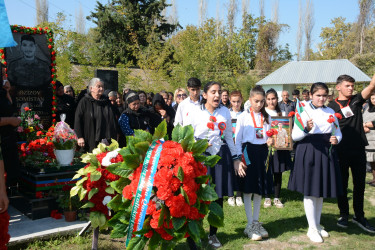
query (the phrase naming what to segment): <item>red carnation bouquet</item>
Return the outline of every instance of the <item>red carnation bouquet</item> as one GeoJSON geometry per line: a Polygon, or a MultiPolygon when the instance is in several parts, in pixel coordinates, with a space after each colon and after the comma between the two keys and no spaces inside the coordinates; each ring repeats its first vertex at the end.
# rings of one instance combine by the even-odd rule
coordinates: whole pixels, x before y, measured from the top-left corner
{"type": "MultiPolygon", "coordinates": [[[[274,155],[274,153],[276,150],[274,146],[272,144],[268,149],[268,153],[266,162],[265,167],[266,165],[266,172],[268,171],[269,165],[269,161],[270,155],[274,155]]],[[[278,133],[279,132],[275,129],[269,129],[271,130],[266,131],[266,135],[271,138],[275,135],[275,137],[278,133]]]]}
{"type": "MultiPolygon", "coordinates": [[[[338,123],[337,125],[335,121],[336,120],[335,117],[336,116],[338,120],[341,120],[342,119],[342,115],[339,113],[335,113],[335,116],[331,115],[329,117],[327,121],[328,123],[332,124],[332,128],[331,135],[334,136],[336,131],[339,127],[338,123]]],[[[332,146],[332,143],[329,150],[329,155],[331,152],[333,144],[332,146]]]]}
{"type": "Polygon", "coordinates": [[[146,131],[136,130],[134,136],[127,137],[127,147],[120,150],[116,149],[118,154],[107,167],[102,167],[107,164],[104,158],[113,151],[113,142],[110,149],[102,145],[91,154],[83,155],[83,160],[89,164],[80,170],[74,178],[83,177],[71,191],[71,195],[77,195],[90,201],[84,206],[91,208],[90,219],[93,227],[112,228],[111,236],[115,238],[127,236],[127,248],[131,249],[135,248],[142,249],[148,244],[149,248],[154,249],[158,247],[172,249],[178,241],[190,236],[200,246],[200,238],[204,237],[203,220],[206,216],[210,224],[218,227],[223,226],[223,209],[215,201],[218,197],[213,187],[208,184],[211,177],[206,175],[208,166],[214,166],[220,158],[216,155],[207,157],[202,154],[208,146],[207,140],[194,141],[194,132],[191,126],[176,126],[172,133],[172,140],[163,141],[167,133],[167,127],[164,120],[156,129],[153,136],[146,131]],[[153,179],[147,189],[151,190],[149,199],[140,203],[137,197],[144,178],[153,166],[145,165],[155,142],[162,148],[157,156],[149,158],[152,160],[158,158],[153,179]],[[139,207],[144,207],[142,219],[137,220],[139,214],[135,213],[139,207]],[[135,224],[140,221],[139,226],[132,228],[133,214],[136,218],[135,224]],[[108,208],[115,212],[113,217],[108,216],[108,208]],[[106,202],[101,201],[109,196],[106,202]]]}

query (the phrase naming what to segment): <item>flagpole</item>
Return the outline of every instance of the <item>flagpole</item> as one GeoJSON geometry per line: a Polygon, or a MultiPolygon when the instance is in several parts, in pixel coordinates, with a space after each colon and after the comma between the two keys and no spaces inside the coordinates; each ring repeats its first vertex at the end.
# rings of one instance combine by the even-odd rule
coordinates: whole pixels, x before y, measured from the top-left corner
{"type": "MultiPolygon", "coordinates": [[[[303,111],[305,111],[309,119],[311,119],[311,118],[306,109],[304,107],[303,111]]],[[[303,108],[303,106],[299,100],[300,99],[296,98],[297,102],[297,105],[301,105],[303,108]]]]}

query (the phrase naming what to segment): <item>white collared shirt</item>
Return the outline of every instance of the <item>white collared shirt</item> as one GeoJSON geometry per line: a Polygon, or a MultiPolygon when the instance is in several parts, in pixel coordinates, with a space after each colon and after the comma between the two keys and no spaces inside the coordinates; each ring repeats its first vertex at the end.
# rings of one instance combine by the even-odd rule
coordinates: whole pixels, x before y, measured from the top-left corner
{"type": "MultiPolygon", "coordinates": [[[[319,134],[332,133],[333,125],[327,121],[331,115],[335,118],[335,122],[337,125],[339,124],[338,120],[335,116],[334,110],[328,107],[324,106],[320,108],[316,108],[311,102],[307,104],[309,105],[305,105],[304,110],[301,115],[302,123],[306,126],[308,119],[312,119],[313,123],[313,127],[308,134],[319,134]]],[[[303,139],[307,134],[298,127],[299,126],[294,125],[292,132],[292,139],[295,141],[299,141],[303,139]]],[[[338,127],[334,129],[335,131],[334,135],[337,137],[338,142],[340,142],[342,138],[342,134],[339,125],[338,127]]]]}
{"type": "MultiPolygon", "coordinates": [[[[242,113],[237,119],[235,138],[237,154],[240,155],[242,154],[242,144],[248,142],[252,143],[253,144],[265,144],[267,140],[268,136],[267,138],[266,132],[270,129],[270,118],[268,123],[267,124],[264,120],[263,127],[263,138],[261,139],[256,138],[254,125],[251,114],[249,110],[247,110],[242,113]]],[[[254,111],[254,117],[256,122],[256,126],[260,126],[261,124],[261,113],[255,113],[254,111]]]]}
{"type": "Polygon", "coordinates": [[[194,134],[195,138],[202,139],[206,139],[209,141],[213,139],[220,139],[221,135],[220,134],[219,123],[224,122],[226,127],[223,133],[224,134],[224,138],[231,152],[232,156],[237,155],[233,140],[231,117],[229,109],[222,105],[221,105],[215,110],[213,114],[216,118],[216,122],[214,122],[214,130],[212,130],[207,127],[207,123],[209,123],[211,114],[204,108],[204,105],[200,105],[202,106],[197,107],[194,111],[193,119],[191,119],[192,125],[194,129],[194,134]]]}
{"type": "Polygon", "coordinates": [[[195,108],[200,106],[201,96],[198,101],[195,102],[190,99],[190,96],[189,96],[179,104],[176,112],[174,122],[174,126],[178,126],[176,125],[179,124],[182,126],[190,125],[191,124],[191,120],[192,112],[195,108]]]}

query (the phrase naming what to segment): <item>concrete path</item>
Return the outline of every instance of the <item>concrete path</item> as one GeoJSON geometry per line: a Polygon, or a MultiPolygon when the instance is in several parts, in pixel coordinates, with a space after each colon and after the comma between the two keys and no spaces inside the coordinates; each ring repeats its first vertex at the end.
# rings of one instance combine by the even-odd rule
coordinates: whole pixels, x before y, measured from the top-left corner
{"type": "Polygon", "coordinates": [[[57,235],[70,234],[78,232],[88,223],[84,221],[66,222],[64,218],[57,220],[50,217],[36,220],[32,220],[11,206],[9,206],[8,212],[10,215],[9,233],[11,237],[9,245],[12,245],[23,242],[43,238],[48,238],[57,235]]]}

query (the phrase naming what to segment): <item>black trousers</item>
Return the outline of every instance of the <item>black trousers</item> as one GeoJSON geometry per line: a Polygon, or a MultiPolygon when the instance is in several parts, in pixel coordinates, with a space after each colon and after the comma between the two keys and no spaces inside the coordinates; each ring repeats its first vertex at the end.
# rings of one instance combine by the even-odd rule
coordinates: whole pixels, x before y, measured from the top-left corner
{"type": "Polygon", "coordinates": [[[341,172],[343,187],[343,196],[338,197],[338,205],[340,212],[340,216],[348,217],[349,213],[349,205],[348,200],[347,193],[349,174],[349,168],[351,169],[353,181],[353,207],[356,218],[364,217],[364,193],[365,189],[366,167],[366,161],[365,148],[348,151],[338,151],[338,155],[341,172]]]}
{"type": "Polygon", "coordinates": [[[1,147],[3,158],[4,163],[5,171],[7,174],[7,181],[6,183],[7,187],[14,186],[17,184],[19,176],[20,171],[20,167],[18,151],[17,142],[17,137],[15,133],[12,133],[8,135],[2,135],[1,140],[1,147]]]}

